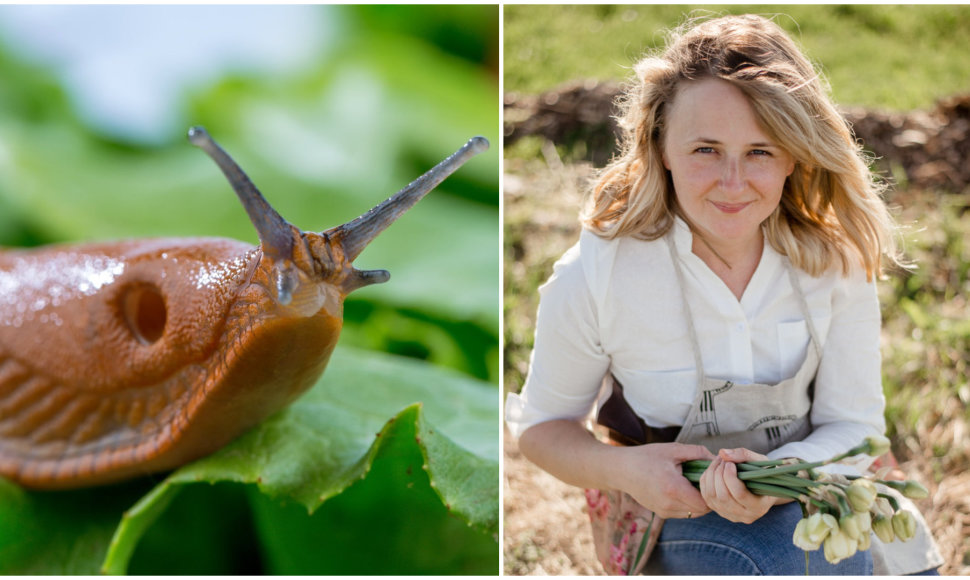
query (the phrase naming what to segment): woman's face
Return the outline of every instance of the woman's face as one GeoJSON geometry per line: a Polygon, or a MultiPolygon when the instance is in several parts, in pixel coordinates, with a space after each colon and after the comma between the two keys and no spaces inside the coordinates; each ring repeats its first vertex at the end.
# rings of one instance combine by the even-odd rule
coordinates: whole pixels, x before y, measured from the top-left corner
{"type": "Polygon", "coordinates": [[[740,90],[723,80],[710,78],[686,83],[678,91],[668,112],[663,158],[664,165],[671,173],[678,203],[695,227],[701,229],[706,240],[716,247],[743,247],[747,244],[760,241],[760,225],[778,206],[786,179],[794,169],[794,158],[770,139],[760,127],[751,104],[740,90]]]}

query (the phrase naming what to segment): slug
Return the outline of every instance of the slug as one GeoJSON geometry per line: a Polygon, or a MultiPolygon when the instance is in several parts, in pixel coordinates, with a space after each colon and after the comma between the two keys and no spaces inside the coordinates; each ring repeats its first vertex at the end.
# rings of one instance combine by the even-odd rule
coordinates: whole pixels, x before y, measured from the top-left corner
{"type": "Polygon", "coordinates": [[[169,238],[54,246],[0,252],[0,475],[31,489],[63,489],[100,485],[174,468],[212,452],[288,404],[314,384],[324,371],[341,329],[344,296],[358,288],[389,280],[387,270],[357,270],[351,264],[369,242],[471,157],[487,149],[488,141],[478,136],[405,188],[355,220],[320,233],[305,232],[289,224],[273,209],[243,171],[201,127],[191,128],[188,139],[214,159],[239,197],[257,231],[260,246],[219,238],[169,238]]]}

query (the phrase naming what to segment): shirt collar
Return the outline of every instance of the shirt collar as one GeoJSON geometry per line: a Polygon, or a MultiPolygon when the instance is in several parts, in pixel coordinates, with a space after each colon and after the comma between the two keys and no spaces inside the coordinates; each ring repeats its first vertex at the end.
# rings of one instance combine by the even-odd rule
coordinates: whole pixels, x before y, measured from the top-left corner
{"type": "Polygon", "coordinates": [[[675,216],[672,230],[673,240],[676,245],[676,248],[680,256],[686,256],[692,253],[693,234],[688,225],[680,216],[675,216]]]}
{"type": "MultiPolygon", "coordinates": [[[[693,238],[693,234],[688,225],[680,216],[675,216],[671,234],[677,250],[682,260],[687,256],[692,256],[693,238]]],[[[768,260],[772,263],[780,261],[783,256],[776,251],[765,238],[761,262],[768,260]]]]}

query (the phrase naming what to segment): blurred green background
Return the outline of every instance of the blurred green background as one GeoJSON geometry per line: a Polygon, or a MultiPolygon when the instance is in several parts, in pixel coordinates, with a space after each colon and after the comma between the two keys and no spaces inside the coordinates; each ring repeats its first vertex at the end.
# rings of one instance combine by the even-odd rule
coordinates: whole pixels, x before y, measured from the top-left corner
{"type": "Polygon", "coordinates": [[[970,73],[970,59],[966,58],[966,41],[970,36],[970,7],[954,5],[686,5],[674,4],[666,5],[574,5],[545,10],[538,6],[506,5],[504,13],[504,90],[531,93],[545,91],[568,80],[583,78],[624,80],[632,74],[632,65],[646,52],[663,46],[665,31],[683,22],[687,16],[752,13],[771,17],[797,41],[812,60],[819,64],[830,82],[836,101],[842,105],[874,106],[900,110],[930,107],[938,96],[966,89],[970,73]]]}
{"type": "MultiPolygon", "coordinates": [[[[389,269],[391,282],[357,291],[347,299],[341,345],[404,355],[493,384],[497,413],[499,368],[498,23],[498,6],[1,6],[0,17],[0,246],[33,246],[51,243],[153,236],[223,236],[257,243],[255,231],[222,174],[206,155],[186,142],[187,127],[201,124],[234,157],[283,217],[305,230],[320,231],[347,222],[388,197],[476,135],[488,137],[493,147],[467,164],[373,242],[354,264],[360,269],[389,269]]],[[[257,573],[283,569],[295,573],[397,571],[404,573],[494,573],[498,568],[497,538],[460,524],[445,548],[423,548],[395,563],[419,528],[394,537],[404,545],[382,548],[373,521],[353,521],[353,494],[327,505],[331,515],[302,519],[317,527],[324,516],[348,533],[355,527],[371,531],[369,550],[388,555],[382,562],[364,557],[314,568],[266,567],[287,557],[256,541],[270,501],[241,490],[204,486],[185,493],[139,548],[131,570],[158,573],[257,573]]],[[[433,518],[450,518],[425,479],[405,483],[425,488],[411,510],[438,502],[433,518]]],[[[390,457],[375,473],[392,465],[423,460],[413,445],[384,453],[390,457]]],[[[378,491],[388,481],[369,476],[378,491]]]]}
{"type": "MultiPolygon", "coordinates": [[[[497,380],[498,276],[498,212],[497,7],[137,7],[8,7],[0,70],[0,245],[34,245],[53,242],[145,236],[225,236],[257,243],[255,232],[216,165],[184,139],[189,125],[202,124],[231,153],[284,218],[303,229],[319,231],[347,222],[398,190],[478,133],[490,139],[493,149],[472,161],[378,239],[360,257],[357,267],[390,269],[394,282],[353,294],[348,300],[343,343],[410,355],[450,366],[487,380],[497,380]],[[170,71],[183,65],[138,47],[141,37],[163,41],[155,49],[194,61],[221,51],[212,48],[184,46],[211,32],[177,33],[178,26],[206,18],[212,26],[232,28],[235,16],[257,8],[251,35],[293,37],[290,20],[319,22],[304,33],[306,44],[294,46],[276,61],[251,71],[230,52],[185,80],[170,71]],[[66,55],[49,56],[44,63],[28,47],[63,44],[67,31],[37,27],[44,37],[29,44],[11,33],[10,13],[58,11],[69,13],[58,21],[65,28],[83,17],[123,30],[135,19],[150,27],[155,16],[170,24],[168,36],[137,30],[113,34],[89,64],[68,64],[66,55]],[[163,109],[146,98],[145,115],[159,114],[169,121],[153,131],[155,121],[139,121],[135,109],[127,126],[118,126],[111,114],[79,116],[98,107],[86,103],[163,84],[140,67],[159,69],[158,76],[184,88],[163,109]],[[113,84],[76,89],[89,72],[117,60],[127,50],[143,57],[101,75],[113,84]],[[290,13],[288,18],[271,18],[274,12],[290,13]],[[126,74],[135,88],[125,87],[126,74]]],[[[231,36],[226,43],[247,42],[245,37],[231,36]]]]}

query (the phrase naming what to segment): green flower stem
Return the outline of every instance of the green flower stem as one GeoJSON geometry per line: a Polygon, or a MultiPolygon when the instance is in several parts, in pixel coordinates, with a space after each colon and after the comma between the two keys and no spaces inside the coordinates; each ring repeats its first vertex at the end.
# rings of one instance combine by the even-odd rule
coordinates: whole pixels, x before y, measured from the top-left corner
{"type": "Polygon", "coordinates": [[[768,469],[772,469],[778,466],[761,466],[753,465],[749,462],[736,464],[739,470],[750,471],[759,471],[768,469]]]}
{"type": "Polygon", "coordinates": [[[875,480],[876,483],[880,483],[901,493],[903,493],[906,487],[907,481],[893,481],[875,480]]]}
{"type": "Polygon", "coordinates": [[[894,496],[888,494],[878,493],[878,497],[886,498],[889,502],[894,511],[894,512],[898,512],[901,508],[901,507],[898,501],[894,496]]]}
{"type": "Polygon", "coordinates": [[[763,483],[759,481],[745,483],[751,492],[760,495],[768,495],[776,497],[798,500],[803,499],[803,495],[797,491],[784,487],[763,483]]]}
{"type": "Polygon", "coordinates": [[[796,488],[806,490],[811,487],[825,485],[822,483],[788,474],[779,475],[763,478],[759,478],[757,481],[774,485],[779,485],[791,488],[796,488]]]}
{"type": "Polygon", "coordinates": [[[764,477],[768,477],[783,474],[796,473],[802,470],[810,469],[824,465],[824,462],[815,462],[813,463],[802,463],[786,465],[757,471],[745,471],[739,474],[740,479],[745,480],[758,479],[764,477]]]}
{"type": "MultiPolygon", "coordinates": [[[[738,476],[742,479],[756,479],[783,474],[796,473],[802,470],[806,470],[821,466],[826,462],[801,463],[793,464],[783,464],[779,459],[778,465],[768,466],[759,466],[754,464],[754,462],[745,462],[736,464],[739,471],[744,472],[738,476]]],[[[702,472],[706,470],[710,464],[709,460],[693,460],[682,463],[682,469],[684,473],[689,472],[702,472]]]]}
{"type": "Polygon", "coordinates": [[[776,460],[770,460],[754,461],[746,462],[742,465],[746,465],[760,468],[781,466],[789,464],[789,460],[785,459],[778,459],[776,460]]]}
{"type": "Polygon", "coordinates": [[[838,503],[839,508],[840,516],[844,516],[851,515],[853,511],[849,505],[847,498],[841,493],[834,493],[835,496],[838,503]]]}
{"type": "Polygon", "coordinates": [[[706,460],[690,460],[682,463],[682,468],[684,472],[691,471],[698,471],[703,472],[710,465],[710,461],[706,460]]]}
{"type": "Polygon", "coordinates": [[[685,478],[694,483],[699,483],[700,479],[704,472],[690,471],[691,472],[684,472],[683,475],[685,478]]]}

